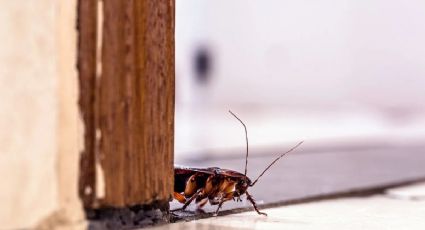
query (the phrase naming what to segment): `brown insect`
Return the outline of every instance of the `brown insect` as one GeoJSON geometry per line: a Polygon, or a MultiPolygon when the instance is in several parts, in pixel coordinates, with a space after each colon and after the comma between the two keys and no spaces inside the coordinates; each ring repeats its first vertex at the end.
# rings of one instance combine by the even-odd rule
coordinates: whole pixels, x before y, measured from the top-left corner
{"type": "Polygon", "coordinates": [[[248,137],[246,125],[233,113],[229,111],[243,126],[245,130],[246,144],[246,155],[245,170],[244,174],[238,172],[233,170],[223,169],[218,167],[200,168],[177,166],[174,167],[175,182],[174,191],[174,198],[179,202],[184,204],[181,210],[184,210],[194,199],[200,210],[208,201],[212,205],[218,205],[215,214],[216,216],[224,202],[231,200],[237,201],[242,201],[241,196],[245,193],[247,198],[252,204],[257,213],[261,215],[268,215],[265,213],[259,211],[254,199],[247,191],[248,187],[252,187],[257,183],[259,179],[271,166],[288,153],[292,151],[302,144],[303,141],[299,143],[289,150],[282,154],[268,165],[262,173],[253,181],[247,176],[248,152],[248,137]]]}

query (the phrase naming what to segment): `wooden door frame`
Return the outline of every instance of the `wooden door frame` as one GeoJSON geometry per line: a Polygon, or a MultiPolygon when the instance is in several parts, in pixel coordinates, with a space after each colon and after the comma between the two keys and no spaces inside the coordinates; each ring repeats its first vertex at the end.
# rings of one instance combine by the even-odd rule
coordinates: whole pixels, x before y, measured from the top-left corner
{"type": "Polygon", "coordinates": [[[174,35],[175,7],[174,0],[142,0],[138,1],[102,0],[79,0],[78,13],[78,64],[80,87],[79,103],[84,125],[84,149],[81,154],[79,188],[80,197],[86,209],[97,209],[105,207],[115,207],[115,208],[162,203],[167,206],[173,190],[174,109],[175,88],[174,57],[174,35]],[[102,44],[99,50],[99,40],[102,44]]]}

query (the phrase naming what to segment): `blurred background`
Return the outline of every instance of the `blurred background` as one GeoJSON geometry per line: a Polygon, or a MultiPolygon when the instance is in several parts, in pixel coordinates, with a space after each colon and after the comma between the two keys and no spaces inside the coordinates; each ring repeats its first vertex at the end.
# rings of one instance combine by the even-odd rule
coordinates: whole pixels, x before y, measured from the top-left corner
{"type": "MultiPolygon", "coordinates": [[[[420,178],[424,176],[425,106],[425,1],[379,0],[362,1],[348,0],[292,0],[213,0],[176,0],[175,47],[176,83],[175,144],[175,162],[226,167],[243,171],[245,139],[242,126],[227,111],[232,110],[247,124],[251,154],[264,156],[252,160],[249,175],[259,175],[266,164],[277,155],[300,141],[305,141],[300,151],[323,153],[291,155],[280,167],[274,167],[262,181],[277,188],[273,197],[268,186],[258,186],[253,190],[258,202],[272,202],[337,191],[344,191],[420,178]]],[[[80,153],[84,145],[84,127],[78,102],[80,88],[77,70],[77,0],[64,1],[44,0],[10,1],[0,0],[0,178],[0,228],[34,228],[41,223],[49,223],[53,220],[77,222],[84,219],[77,191],[80,153]]]]}
{"type": "Polygon", "coordinates": [[[232,109],[247,125],[253,155],[265,148],[283,149],[301,140],[305,140],[304,148],[312,150],[331,147],[354,148],[372,146],[410,145],[423,143],[425,136],[425,39],[424,13],[425,2],[393,0],[355,1],[351,0],[292,1],[282,0],[252,1],[238,0],[226,1],[185,0],[176,2],[176,124],[175,151],[176,162],[223,154],[237,154],[243,157],[245,144],[243,128],[227,111],[232,109]]]}

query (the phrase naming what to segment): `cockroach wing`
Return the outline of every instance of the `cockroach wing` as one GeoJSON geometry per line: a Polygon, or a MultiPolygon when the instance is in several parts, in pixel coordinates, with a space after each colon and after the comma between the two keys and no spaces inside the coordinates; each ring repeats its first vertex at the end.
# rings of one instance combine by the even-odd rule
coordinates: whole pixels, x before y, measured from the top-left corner
{"type": "Polygon", "coordinates": [[[211,175],[215,174],[215,171],[220,168],[217,167],[203,168],[190,167],[178,165],[174,165],[174,174],[183,174],[192,175],[197,172],[203,173],[211,175]]]}
{"type": "Polygon", "coordinates": [[[234,178],[241,178],[245,177],[245,175],[236,171],[227,169],[220,169],[219,168],[218,173],[221,175],[234,178]]]}
{"type": "Polygon", "coordinates": [[[174,174],[187,174],[191,175],[197,172],[204,173],[208,174],[213,175],[215,171],[213,170],[217,168],[216,167],[208,168],[197,168],[184,166],[178,165],[174,165],[174,174]]]}
{"type": "Polygon", "coordinates": [[[235,181],[240,181],[242,179],[247,178],[245,180],[248,185],[251,184],[251,179],[243,174],[239,172],[233,170],[225,169],[221,169],[217,172],[222,176],[230,178],[235,181]]]}

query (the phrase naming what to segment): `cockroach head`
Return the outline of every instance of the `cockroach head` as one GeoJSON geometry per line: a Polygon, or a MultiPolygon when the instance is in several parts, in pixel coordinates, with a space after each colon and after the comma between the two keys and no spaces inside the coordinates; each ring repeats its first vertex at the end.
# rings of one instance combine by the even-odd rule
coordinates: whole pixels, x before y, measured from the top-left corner
{"type": "Polygon", "coordinates": [[[248,188],[249,187],[250,187],[252,183],[250,179],[251,178],[249,178],[245,176],[245,177],[240,178],[240,181],[239,179],[236,185],[236,190],[238,190],[240,194],[246,193],[245,192],[248,188]]]}
{"type": "Polygon", "coordinates": [[[250,178],[246,176],[244,182],[248,185],[246,186],[251,186],[252,182],[250,178]]]}

